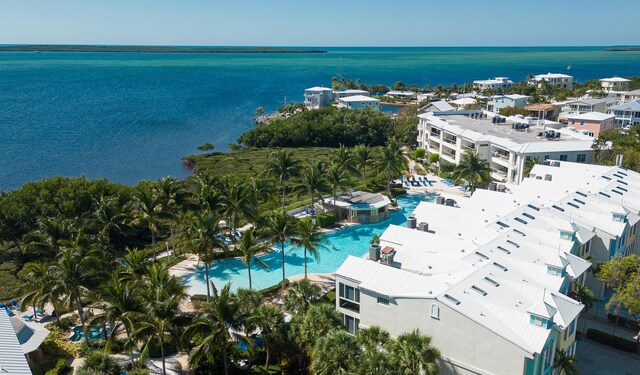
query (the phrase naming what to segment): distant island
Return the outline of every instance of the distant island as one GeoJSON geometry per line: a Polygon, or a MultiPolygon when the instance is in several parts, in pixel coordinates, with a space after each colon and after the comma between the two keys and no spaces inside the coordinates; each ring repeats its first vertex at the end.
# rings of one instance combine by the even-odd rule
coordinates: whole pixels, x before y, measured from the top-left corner
{"type": "Polygon", "coordinates": [[[140,53],[144,52],[161,53],[326,53],[326,50],[294,48],[264,47],[182,47],[160,46],[117,46],[95,45],[12,45],[10,46],[0,46],[0,52],[135,52],[140,53]]]}
{"type": "Polygon", "coordinates": [[[633,47],[618,47],[608,48],[604,50],[606,51],[640,51],[640,46],[635,46],[633,47]]]}

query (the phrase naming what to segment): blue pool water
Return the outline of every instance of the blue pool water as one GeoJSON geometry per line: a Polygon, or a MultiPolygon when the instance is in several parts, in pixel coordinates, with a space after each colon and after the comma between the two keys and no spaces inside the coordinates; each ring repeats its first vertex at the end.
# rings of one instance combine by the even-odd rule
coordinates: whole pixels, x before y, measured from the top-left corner
{"type": "MultiPolygon", "coordinates": [[[[323,247],[320,251],[320,258],[317,263],[312,257],[307,256],[308,273],[334,273],[349,255],[361,257],[368,251],[369,243],[373,235],[380,234],[391,224],[404,225],[410,215],[421,201],[435,201],[435,195],[419,194],[406,194],[397,198],[398,204],[403,208],[398,211],[392,212],[389,219],[378,223],[356,225],[333,232],[324,236],[323,247]]],[[[249,284],[247,266],[238,258],[219,260],[210,266],[209,273],[210,279],[219,290],[226,282],[231,282],[233,290],[241,287],[248,288],[249,284]]],[[[271,267],[269,271],[252,263],[252,281],[254,289],[263,289],[279,283],[282,278],[282,263],[281,254],[278,247],[278,251],[262,256],[262,260],[271,267]]],[[[290,277],[304,273],[304,264],[303,249],[296,249],[286,246],[285,267],[286,276],[290,277]]],[[[189,288],[191,294],[206,294],[205,273],[205,266],[190,274],[185,276],[183,280],[189,288]]]]}
{"type": "MultiPolygon", "coordinates": [[[[94,340],[104,339],[103,328],[101,327],[93,326],[88,328],[88,335],[89,339],[94,340]]],[[[83,331],[82,326],[77,326],[72,329],[73,335],[67,340],[74,342],[80,341],[84,339],[84,335],[83,331]]],[[[109,332],[109,327],[107,327],[107,332],[109,332]]]]}

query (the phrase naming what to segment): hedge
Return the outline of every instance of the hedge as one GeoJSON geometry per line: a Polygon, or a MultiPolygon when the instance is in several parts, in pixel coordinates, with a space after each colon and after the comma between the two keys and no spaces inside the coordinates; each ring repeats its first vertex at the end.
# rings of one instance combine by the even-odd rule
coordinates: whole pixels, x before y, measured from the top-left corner
{"type": "Polygon", "coordinates": [[[618,316],[610,313],[606,315],[609,322],[614,323],[621,327],[625,327],[633,331],[640,331],[640,324],[637,320],[625,318],[625,317],[618,316]]]}
{"type": "Polygon", "coordinates": [[[336,221],[336,217],[334,213],[332,212],[327,212],[320,214],[316,217],[317,219],[317,223],[319,226],[324,228],[333,225],[336,221]]]}
{"type": "Polygon", "coordinates": [[[635,341],[628,340],[591,328],[587,330],[587,338],[605,345],[621,350],[634,353],[636,352],[637,344],[635,341]]]}

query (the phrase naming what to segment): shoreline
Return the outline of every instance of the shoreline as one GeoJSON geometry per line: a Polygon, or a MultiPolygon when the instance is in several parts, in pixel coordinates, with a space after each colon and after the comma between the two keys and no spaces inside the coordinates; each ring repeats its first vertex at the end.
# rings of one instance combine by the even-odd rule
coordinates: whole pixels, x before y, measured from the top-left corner
{"type": "Polygon", "coordinates": [[[329,51],[316,49],[290,48],[268,47],[182,47],[160,46],[118,46],[84,45],[18,45],[16,46],[0,46],[0,52],[90,52],[132,53],[268,53],[308,53],[319,54],[326,53],[329,51]]]}

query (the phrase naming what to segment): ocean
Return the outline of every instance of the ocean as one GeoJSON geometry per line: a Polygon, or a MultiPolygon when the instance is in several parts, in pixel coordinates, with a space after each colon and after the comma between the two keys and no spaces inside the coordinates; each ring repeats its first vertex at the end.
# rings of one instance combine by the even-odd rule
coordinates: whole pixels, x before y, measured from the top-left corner
{"type": "Polygon", "coordinates": [[[258,105],[271,112],[286,101],[302,101],[305,87],[320,85],[330,86],[332,76],[341,76],[366,83],[383,83],[389,85],[401,80],[407,84],[430,85],[461,83],[498,76],[507,76],[517,82],[530,74],[561,72],[571,74],[579,81],[612,76],[640,75],[640,52],[609,52],[600,47],[487,48],[326,48],[327,54],[183,54],[161,53],[60,53],[0,52],[0,190],[14,189],[26,182],[56,175],[105,177],[112,181],[133,184],[142,179],[155,179],[166,176],[185,177],[190,173],[181,163],[181,157],[197,152],[196,147],[205,142],[213,142],[218,150],[227,150],[227,144],[235,141],[242,132],[253,127],[252,118],[258,105]]]}

